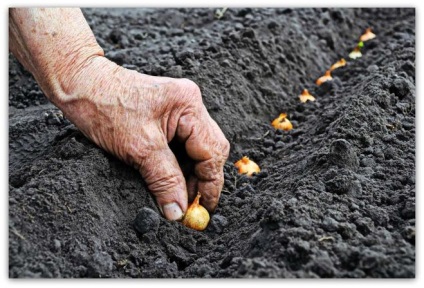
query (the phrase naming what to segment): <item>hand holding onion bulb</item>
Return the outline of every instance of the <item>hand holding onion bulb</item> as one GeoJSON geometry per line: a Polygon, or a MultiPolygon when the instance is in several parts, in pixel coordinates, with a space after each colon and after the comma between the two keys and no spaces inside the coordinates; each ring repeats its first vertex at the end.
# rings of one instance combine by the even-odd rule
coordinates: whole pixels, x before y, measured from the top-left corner
{"type": "Polygon", "coordinates": [[[187,211],[183,219],[182,224],[186,226],[195,230],[201,231],[205,229],[209,223],[210,217],[208,212],[203,206],[199,204],[199,202],[201,195],[199,191],[198,193],[192,204],[188,207],[187,211]]]}

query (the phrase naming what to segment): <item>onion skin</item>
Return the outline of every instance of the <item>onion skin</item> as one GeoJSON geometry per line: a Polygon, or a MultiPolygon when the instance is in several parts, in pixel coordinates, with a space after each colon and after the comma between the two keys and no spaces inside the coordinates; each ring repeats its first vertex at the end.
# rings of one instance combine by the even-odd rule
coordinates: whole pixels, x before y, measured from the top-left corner
{"type": "Polygon", "coordinates": [[[199,202],[201,195],[198,191],[198,193],[192,204],[189,206],[183,219],[182,224],[185,226],[195,230],[202,231],[206,228],[210,220],[209,212],[201,205],[200,206],[199,202]]]}
{"type": "Polygon", "coordinates": [[[302,93],[299,97],[300,101],[303,103],[307,102],[308,100],[311,101],[315,101],[315,97],[312,96],[307,89],[304,89],[302,93]]]}
{"type": "Polygon", "coordinates": [[[349,55],[350,58],[353,59],[360,58],[362,56],[362,52],[361,54],[359,47],[356,47],[349,55]]]}
{"type": "Polygon", "coordinates": [[[246,175],[250,177],[254,174],[252,173],[258,173],[260,172],[260,168],[259,167],[254,161],[250,160],[247,156],[243,156],[241,160],[240,160],[235,163],[235,167],[239,169],[238,170],[239,174],[248,174],[246,175]]]}
{"type": "Polygon", "coordinates": [[[271,124],[275,129],[281,129],[279,130],[289,131],[293,129],[293,126],[291,122],[286,118],[287,116],[287,114],[285,113],[281,113],[279,117],[275,119],[274,120],[271,124]]]}
{"type": "Polygon", "coordinates": [[[371,30],[371,28],[367,28],[369,29],[366,29],[365,33],[360,37],[360,41],[364,42],[375,38],[376,36],[371,30]]]}
{"type": "Polygon", "coordinates": [[[330,71],[332,71],[336,69],[347,65],[345,64],[347,63],[345,59],[343,58],[331,66],[330,71]]]}
{"type": "Polygon", "coordinates": [[[331,75],[331,71],[329,70],[327,70],[324,76],[322,76],[316,80],[316,84],[319,86],[323,83],[325,82],[333,79],[331,75]]]}

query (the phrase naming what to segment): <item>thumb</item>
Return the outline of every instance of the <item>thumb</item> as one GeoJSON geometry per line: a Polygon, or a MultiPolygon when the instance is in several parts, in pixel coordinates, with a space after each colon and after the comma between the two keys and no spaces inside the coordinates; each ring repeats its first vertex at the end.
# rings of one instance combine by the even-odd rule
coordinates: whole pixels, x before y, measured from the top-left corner
{"type": "Polygon", "coordinates": [[[162,139],[154,144],[160,144],[160,145],[147,153],[140,162],[139,171],[146,182],[150,191],[156,199],[158,205],[163,215],[169,220],[181,220],[187,208],[188,202],[187,195],[186,182],[177,160],[175,156],[168,146],[165,139],[162,139]]]}

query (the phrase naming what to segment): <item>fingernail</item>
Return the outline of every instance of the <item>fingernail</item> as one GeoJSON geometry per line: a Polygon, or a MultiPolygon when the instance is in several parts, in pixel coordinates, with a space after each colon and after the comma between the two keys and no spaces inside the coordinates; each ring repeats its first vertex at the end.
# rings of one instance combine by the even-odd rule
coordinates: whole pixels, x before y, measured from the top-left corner
{"type": "Polygon", "coordinates": [[[163,213],[165,217],[169,220],[179,220],[183,217],[183,213],[180,207],[177,203],[168,203],[170,204],[163,205],[162,208],[163,213]]]}

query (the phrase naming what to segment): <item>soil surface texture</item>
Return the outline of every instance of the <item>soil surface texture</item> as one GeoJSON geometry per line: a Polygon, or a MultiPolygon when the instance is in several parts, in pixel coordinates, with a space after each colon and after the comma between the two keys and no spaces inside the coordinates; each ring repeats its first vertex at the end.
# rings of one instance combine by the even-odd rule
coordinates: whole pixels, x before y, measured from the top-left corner
{"type": "Polygon", "coordinates": [[[350,277],[415,277],[415,9],[355,9],[229,8],[221,18],[215,16],[215,9],[141,9],[83,9],[83,13],[108,58],[125,67],[151,75],[190,78],[201,87],[204,104],[231,143],[231,154],[225,166],[225,184],[218,207],[206,231],[198,232],[164,219],[138,172],[94,145],[47,100],[32,77],[13,56],[9,58],[9,277],[160,277],[202,278],[277,277],[281,278],[350,277]],[[233,164],[246,155],[261,167],[261,172],[251,177],[239,175],[233,164]],[[367,27],[371,27],[377,37],[364,43],[361,59],[352,60],[348,56],[367,27]],[[347,65],[332,72],[333,80],[318,86],[314,82],[339,58],[346,58],[347,65]],[[270,124],[283,111],[295,127],[290,131],[275,130],[270,124]],[[304,88],[317,98],[315,102],[300,103],[298,96],[304,88]]]}

